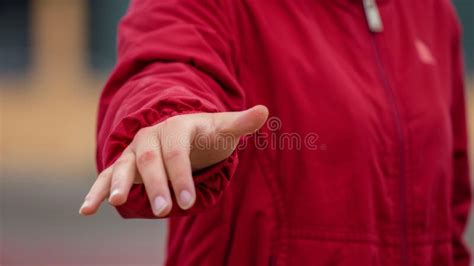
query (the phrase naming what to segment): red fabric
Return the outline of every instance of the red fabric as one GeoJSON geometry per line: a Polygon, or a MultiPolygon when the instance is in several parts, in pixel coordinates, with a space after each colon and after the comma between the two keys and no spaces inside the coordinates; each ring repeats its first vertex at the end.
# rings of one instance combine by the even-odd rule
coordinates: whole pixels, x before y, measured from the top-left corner
{"type": "MultiPolygon", "coordinates": [[[[270,145],[257,147],[256,138],[249,138],[246,148],[235,152],[229,159],[195,174],[197,205],[188,211],[173,209],[170,223],[167,265],[469,265],[469,254],[462,240],[470,203],[463,81],[459,25],[451,4],[446,0],[383,0],[377,2],[384,25],[383,33],[369,33],[361,1],[343,0],[297,1],[293,0],[271,1],[184,1],[133,1],[119,28],[118,63],[102,94],[99,111],[97,160],[99,171],[114,162],[140,128],[152,125],[174,115],[192,112],[214,112],[245,109],[256,104],[266,104],[278,127],[263,127],[259,140],[270,145]],[[287,136],[295,136],[302,141],[289,148],[287,136]],[[317,147],[304,142],[311,135],[317,147]]],[[[143,185],[134,185],[126,204],[117,209],[124,218],[153,218],[143,185]]]]}

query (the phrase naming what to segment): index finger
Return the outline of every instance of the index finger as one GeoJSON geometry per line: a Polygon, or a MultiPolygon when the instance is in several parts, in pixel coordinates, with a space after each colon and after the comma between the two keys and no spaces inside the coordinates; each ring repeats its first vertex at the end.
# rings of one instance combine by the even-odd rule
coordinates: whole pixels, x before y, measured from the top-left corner
{"type": "Polygon", "coordinates": [[[112,174],[112,165],[100,173],[95,182],[91,188],[84,201],[79,211],[80,214],[85,216],[94,214],[98,209],[109,193],[112,174]]]}

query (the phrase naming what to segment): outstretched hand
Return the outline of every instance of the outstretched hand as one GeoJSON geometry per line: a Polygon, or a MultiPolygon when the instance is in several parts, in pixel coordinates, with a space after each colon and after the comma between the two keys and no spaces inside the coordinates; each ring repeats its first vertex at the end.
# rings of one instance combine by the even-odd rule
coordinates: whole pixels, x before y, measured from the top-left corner
{"type": "Polygon", "coordinates": [[[172,207],[170,188],[174,191],[179,207],[184,210],[191,208],[196,200],[196,193],[191,172],[205,168],[223,160],[230,156],[236,147],[241,136],[255,132],[264,124],[268,116],[268,109],[264,106],[258,105],[244,111],[237,112],[201,113],[178,115],[167,119],[159,124],[139,130],[130,144],[113,164],[100,173],[87,195],[79,213],[83,215],[92,215],[97,211],[101,204],[107,197],[110,204],[117,206],[125,203],[133,183],[144,183],[154,214],[159,217],[168,215],[172,207]],[[170,180],[171,188],[167,185],[170,180]]]}

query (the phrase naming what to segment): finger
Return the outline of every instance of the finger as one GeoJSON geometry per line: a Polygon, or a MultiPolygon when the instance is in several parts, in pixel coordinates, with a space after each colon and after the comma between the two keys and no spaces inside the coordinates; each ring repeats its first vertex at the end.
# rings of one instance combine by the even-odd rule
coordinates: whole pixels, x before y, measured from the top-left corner
{"type": "Polygon", "coordinates": [[[176,196],[177,202],[181,209],[185,210],[190,208],[194,204],[196,196],[194,182],[192,176],[190,157],[190,141],[193,130],[190,128],[183,128],[183,121],[180,123],[167,123],[163,128],[162,136],[160,139],[162,156],[168,176],[176,196]]]}
{"type": "Polygon", "coordinates": [[[98,209],[103,200],[106,198],[109,193],[111,179],[112,171],[112,167],[108,167],[108,168],[101,172],[85,198],[84,202],[81,207],[79,211],[80,215],[91,215],[95,213],[98,209]]]}
{"type": "Polygon", "coordinates": [[[135,150],[136,164],[146,189],[153,211],[156,216],[164,216],[169,213],[172,207],[172,203],[170,195],[165,167],[163,163],[160,148],[158,142],[152,142],[156,144],[151,144],[150,138],[157,138],[156,133],[154,137],[152,131],[149,131],[136,138],[135,150]]]}
{"type": "Polygon", "coordinates": [[[125,151],[118,160],[114,163],[110,190],[109,203],[115,206],[123,205],[127,200],[129,192],[132,186],[134,180],[136,176],[136,169],[135,156],[133,152],[129,151],[125,151]]]}
{"type": "Polygon", "coordinates": [[[246,110],[238,112],[227,112],[212,114],[216,128],[220,132],[218,133],[231,134],[235,136],[235,137],[239,137],[244,135],[253,133],[262,127],[268,117],[268,110],[265,106],[261,105],[258,105],[246,110]]]}

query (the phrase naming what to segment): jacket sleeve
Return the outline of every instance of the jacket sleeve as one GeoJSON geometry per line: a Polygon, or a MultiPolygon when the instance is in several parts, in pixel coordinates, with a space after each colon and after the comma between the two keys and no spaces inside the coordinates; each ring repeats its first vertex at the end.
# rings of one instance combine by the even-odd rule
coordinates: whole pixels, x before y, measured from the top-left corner
{"type": "MultiPolygon", "coordinates": [[[[119,25],[118,48],[118,62],[101,95],[99,106],[97,134],[97,167],[100,172],[113,163],[132,140],[139,129],[156,124],[174,115],[198,112],[214,112],[242,110],[244,94],[236,81],[236,70],[234,66],[235,51],[230,22],[225,14],[225,7],[216,1],[171,0],[167,1],[143,0],[132,1],[126,14],[119,25]]],[[[206,169],[193,173],[197,198],[194,206],[186,211],[173,207],[171,216],[195,213],[215,204],[228,184],[237,165],[237,155],[235,151],[229,158],[206,169]]],[[[127,202],[116,209],[123,218],[154,218],[143,184],[134,184],[130,192],[127,202]]],[[[173,206],[177,205],[173,194],[173,206]]]]}
{"type": "Polygon", "coordinates": [[[463,58],[461,46],[461,31],[460,26],[457,22],[456,27],[456,32],[453,44],[453,61],[452,70],[453,68],[452,85],[452,104],[451,111],[453,139],[453,183],[452,200],[451,204],[452,208],[452,240],[454,260],[456,266],[466,266],[470,265],[470,256],[469,251],[463,239],[463,235],[467,224],[472,196],[469,173],[468,158],[468,149],[465,106],[464,87],[463,58]]]}

